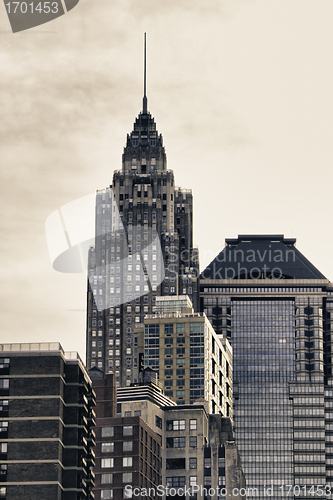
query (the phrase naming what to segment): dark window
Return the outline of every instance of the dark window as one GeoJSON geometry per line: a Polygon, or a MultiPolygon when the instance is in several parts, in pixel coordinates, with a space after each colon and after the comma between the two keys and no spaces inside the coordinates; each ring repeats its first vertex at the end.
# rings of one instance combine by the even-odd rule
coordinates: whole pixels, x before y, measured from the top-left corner
{"type": "Polygon", "coordinates": [[[170,324],[165,324],[165,334],[172,334],[174,330],[173,329],[173,325],[172,323],[170,324]]]}
{"type": "Polygon", "coordinates": [[[181,487],[185,486],[185,476],[177,476],[173,477],[166,477],[166,486],[170,488],[171,487],[181,487]]]}
{"type": "Polygon", "coordinates": [[[166,438],[166,447],[169,448],[185,448],[185,436],[180,436],[182,437],[166,438]]]}
{"type": "Polygon", "coordinates": [[[174,469],[185,469],[185,458],[173,458],[171,459],[166,459],[166,468],[167,470],[174,469]]]}
{"type": "Polygon", "coordinates": [[[162,429],[162,419],[158,416],[156,414],[155,419],[155,423],[158,428],[162,429]]]}
{"type": "Polygon", "coordinates": [[[189,446],[195,448],[197,447],[197,436],[190,436],[189,441],[189,446]]]}

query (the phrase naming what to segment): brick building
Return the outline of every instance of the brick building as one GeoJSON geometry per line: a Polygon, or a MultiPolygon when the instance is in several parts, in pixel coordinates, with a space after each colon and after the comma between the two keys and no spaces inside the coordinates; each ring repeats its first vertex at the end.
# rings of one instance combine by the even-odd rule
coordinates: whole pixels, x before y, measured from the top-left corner
{"type": "Polygon", "coordinates": [[[93,498],[90,492],[95,480],[91,468],[94,464],[94,434],[93,430],[95,397],[88,374],[77,353],[65,353],[59,343],[45,343],[41,344],[0,344],[0,351],[0,494],[0,498],[32,500],[40,499],[55,500],[77,500],[93,498]]]}
{"type": "Polygon", "coordinates": [[[123,418],[116,415],[116,394],[115,377],[112,373],[105,376],[98,368],[90,369],[90,374],[93,379],[93,386],[96,391],[97,404],[96,409],[97,416],[96,421],[96,465],[94,469],[96,480],[94,491],[96,500],[112,499],[119,500],[124,498],[126,485],[136,486],[144,488],[156,487],[161,481],[161,438],[141,417],[141,410],[136,410],[132,416],[123,418]]]}

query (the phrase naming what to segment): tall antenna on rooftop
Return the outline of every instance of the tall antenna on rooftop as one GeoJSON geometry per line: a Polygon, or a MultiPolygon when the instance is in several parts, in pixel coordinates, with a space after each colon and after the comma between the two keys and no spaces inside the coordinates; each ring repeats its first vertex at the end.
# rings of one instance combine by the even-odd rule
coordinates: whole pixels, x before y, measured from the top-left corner
{"type": "Polygon", "coordinates": [[[147,105],[146,86],[146,33],[144,33],[144,88],[143,107],[143,114],[147,114],[147,105]]]}

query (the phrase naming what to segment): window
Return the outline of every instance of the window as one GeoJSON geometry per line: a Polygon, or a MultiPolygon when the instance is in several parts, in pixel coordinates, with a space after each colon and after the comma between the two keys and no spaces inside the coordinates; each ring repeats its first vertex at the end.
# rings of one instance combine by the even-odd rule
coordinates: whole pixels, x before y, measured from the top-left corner
{"type": "Polygon", "coordinates": [[[160,417],[156,415],[155,418],[155,423],[158,428],[162,429],[162,418],[160,418],[160,417]]]}
{"type": "Polygon", "coordinates": [[[0,487],[0,498],[5,498],[6,496],[6,487],[0,487]]]}
{"type": "Polygon", "coordinates": [[[105,474],[101,474],[101,484],[112,484],[113,482],[113,474],[111,473],[103,473],[105,474]]]}
{"type": "Polygon", "coordinates": [[[189,446],[193,448],[196,448],[197,446],[197,436],[190,436],[189,441],[189,446]]]}
{"type": "Polygon", "coordinates": [[[185,430],[185,420],[168,420],[167,423],[167,430],[185,430]]]}
{"type": "MultiPolygon", "coordinates": [[[[197,484],[197,476],[190,476],[190,481],[189,483],[190,487],[192,486],[196,486],[197,484]]],[[[195,464],[197,459],[195,458],[196,459],[192,459],[195,460],[195,464]]],[[[194,467],[189,467],[192,468],[196,468],[196,466],[194,467]]]]}
{"type": "Polygon", "coordinates": [[[211,468],[211,458],[209,457],[205,457],[204,460],[204,468],[211,468]]]}
{"type": "Polygon", "coordinates": [[[8,430],[8,421],[1,421],[0,424],[0,433],[5,432],[9,431],[8,430]]]}
{"type": "Polygon", "coordinates": [[[173,348],[165,348],[165,355],[173,355],[173,348]]]}
{"type": "Polygon", "coordinates": [[[166,439],[166,447],[169,448],[184,448],[185,446],[185,436],[181,436],[183,437],[167,438],[166,439]]]}
{"type": "Polygon", "coordinates": [[[177,476],[173,477],[166,477],[166,486],[169,487],[184,487],[186,483],[185,482],[185,476],[177,476]]]}
{"type": "Polygon", "coordinates": [[[132,435],[133,433],[133,426],[124,426],[123,429],[123,434],[124,436],[128,435],[132,435]]]}
{"type": "Polygon", "coordinates": [[[197,420],[195,419],[190,419],[189,424],[190,426],[190,430],[196,430],[197,428],[197,420]]]}
{"type": "Polygon", "coordinates": [[[104,500],[105,499],[112,499],[113,497],[113,490],[109,489],[102,489],[101,492],[101,496],[100,498],[104,500]]]}
{"type": "Polygon", "coordinates": [[[101,436],[104,437],[110,437],[114,436],[114,427],[102,427],[101,436]]]}
{"type": "Polygon", "coordinates": [[[132,451],[133,449],[133,442],[131,441],[124,441],[123,444],[123,451],[132,451]]]}
{"type": "Polygon", "coordinates": [[[124,413],[124,417],[131,417],[131,411],[125,411],[124,413]]]}
{"type": "Polygon", "coordinates": [[[131,467],[133,464],[133,458],[131,457],[123,457],[123,467],[131,467]]]}
{"type": "Polygon", "coordinates": [[[141,410],[137,410],[135,411],[134,412],[134,416],[141,416],[141,410]]]}
{"type": "MultiPolygon", "coordinates": [[[[189,468],[192,469],[197,469],[197,459],[196,457],[192,457],[190,458],[189,459],[189,468]]],[[[191,486],[191,483],[190,484],[191,486]]]]}
{"type": "Polygon", "coordinates": [[[169,470],[173,469],[171,470],[185,469],[185,458],[172,458],[170,459],[166,459],[166,469],[169,470]]]}
{"type": "Polygon", "coordinates": [[[101,452],[104,453],[114,452],[114,443],[112,442],[108,443],[108,442],[104,443],[101,443],[101,452]]]}
{"type": "Polygon", "coordinates": [[[9,368],[10,364],[10,358],[0,358],[0,369],[9,368]]]}
{"type": "Polygon", "coordinates": [[[130,472],[128,473],[123,473],[122,476],[122,481],[123,483],[127,483],[132,482],[132,473],[130,472]]]}
{"type": "Polygon", "coordinates": [[[165,334],[172,334],[173,332],[173,324],[165,324],[165,334]]]}
{"type": "Polygon", "coordinates": [[[7,443],[0,443],[0,453],[5,454],[3,453],[7,453],[7,443]]]}
{"type": "Polygon", "coordinates": [[[101,468],[112,468],[114,465],[114,459],[112,458],[102,458],[101,461],[101,468]]]}
{"type": "Polygon", "coordinates": [[[176,373],[177,376],[185,376],[185,368],[177,368],[176,373]]]}
{"type": "Polygon", "coordinates": [[[177,323],[177,334],[180,333],[185,333],[185,323],[177,323]]]}

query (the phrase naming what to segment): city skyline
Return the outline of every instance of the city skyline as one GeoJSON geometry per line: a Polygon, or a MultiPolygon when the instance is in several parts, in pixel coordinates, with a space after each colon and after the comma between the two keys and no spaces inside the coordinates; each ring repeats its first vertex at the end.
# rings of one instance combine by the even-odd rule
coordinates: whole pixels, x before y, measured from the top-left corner
{"type": "Polygon", "coordinates": [[[333,267],[330,256],[329,216],[332,146],[332,71],[327,63],[331,54],[333,6],[327,2],[315,7],[309,2],[243,2],[206,5],[201,1],[180,5],[171,2],[167,9],[148,2],[136,7],[118,2],[111,8],[102,0],[106,16],[86,3],[50,25],[8,38],[5,18],[1,20],[3,65],[2,86],[4,138],[2,142],[2,230],[3,324],[16,342],[60,340],[67,351],[77,349],[84,359],[86,277],[53,272],[47,253],[44,230],[45,219],[62,205],[110,185],[113,171],[119,169],[125,139],[140,108],[142,93],[142,37],[145,30],[148,35],[148,81],[149,111],[153,114],[164,137],[169,168],[174,171],[178,185],[194,189],[194,243],[199,245],[202,270],[223,248],[225,239],[244,233],[278,233],[297,238],[297,246],[328,279],[333,279],[333,267]]]}

